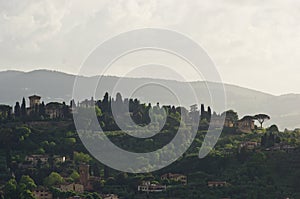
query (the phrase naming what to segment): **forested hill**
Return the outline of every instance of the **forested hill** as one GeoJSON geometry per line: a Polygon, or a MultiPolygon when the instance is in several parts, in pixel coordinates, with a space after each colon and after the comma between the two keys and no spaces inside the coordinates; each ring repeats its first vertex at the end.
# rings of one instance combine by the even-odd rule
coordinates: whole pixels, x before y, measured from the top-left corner
{"type": "MultiPolygon", "coordinates": [[[[29,72],[10,71],[0,72],[0,90],[1,94],[0,103],[14,105],[16,101],[20,101],[24,95],[26,97],[33,94],[38,94],[42,96],[42,100],[46,102],[53,101],[64,101],[69,102],[71,98],[73,85],[75,79],[74,75],[54,71],[40,70],[29,72]]],[[[293,129],[300,126],[300,95],[294,94],[276,96],[253,90],[232,85],[227,84],[225,85],[227,100],[227,109],[235,109],[241,117],[246,114],[254,114],[258,112],[268,113],[271,117],[270,123],[276,123],[281,129],[286,128],[293,129]]],[[[142,101],[156,103],[158,100],[162,104],[176,104],[164,90],[156,89],[152,87],[146,87],[143,93],[137,92],[135,96],[142,101]]],[[[197,90],[197,96],[205,105],[210,105],[210,98],[206,86],[206,82],[213,88],[217,88],[216,83],[199,81],[190,83],[197,90]]],[[[130,91],[138,85],[142,85],[152,80],[145,78],[127,78],[122,80],[124,86],[122,90],[122,95],[127,98],[130,94],[130,91]]],[[[118,77],[104,76],[101,80],[101,86],[98,87],[97,93],[103,96],[106,91],[110,92],[115,84],[119,79],[118,77]]],[[[184,88],[187,83],[169,80],[155,80],[162,84],[176,89],[175,93],[179,93],[183,96],[189,96],[184,88]]],[[[82,77],[84,80],[84,86],[88,87],[97,83],[99,77],[82,77]]],[[[184,106],[188,106],[192,103],[191,99],[187,97],[181,101],[184,106]]],[[[211,107],[218,112],[224,111],[217,107],[211,107]]],[[[82,92],[82,98],[88,98],[91,96],[83,96],[86,94],[82,92]]]]}

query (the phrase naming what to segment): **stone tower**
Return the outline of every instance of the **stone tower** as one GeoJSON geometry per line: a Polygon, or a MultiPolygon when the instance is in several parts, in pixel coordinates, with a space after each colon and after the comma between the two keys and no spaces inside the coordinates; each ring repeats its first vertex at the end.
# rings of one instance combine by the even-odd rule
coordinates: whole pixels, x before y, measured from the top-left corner
{"type": "Polygon", "coordinates": [[[40,101],[41,97],[36,95],[31,95],[33,96],[29,96],[30,104],[30,108],[34,108],[35,106],[40,104],[40,101]]]}
{"type": "Polygon", "coordinates": [[[85,187],[87,187],[89,183],[89,177],[90,179],[89,170],[89,165],[85,164],[81,164],[79,167],[80,181],[81,184],[85,187]]]}

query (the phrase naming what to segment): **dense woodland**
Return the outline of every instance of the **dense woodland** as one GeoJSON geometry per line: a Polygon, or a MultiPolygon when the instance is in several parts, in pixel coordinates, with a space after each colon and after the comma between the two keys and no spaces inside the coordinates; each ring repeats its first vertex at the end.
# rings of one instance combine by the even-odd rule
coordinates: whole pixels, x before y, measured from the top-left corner
{"type": "MultiPolygon", "coordinates": [[[[21,103],[17,102],[13,110],[8,106],[2,105],[0,117],[0,198],[11,199],[27,199],[34,198],[32,192],[39,187],[50,190],[55,198],[68,198],[72,196],[79,195],[84,198],[95,199],[101,198],[102,194],[111,193],[116,194],[121,198],[196,198],[300,198],[300,192],[297,181],[300,177],[300,129],[279,131],[276,125],[263,128],[264,119],[270,119],[270,117],[262,114],[256,115],[262,117],[253,117],[259,124],[251,132],[243,133],[238,130],[236,126],[225,127],[217,143],[208,156],[202,159],[198,158],[199,150],[206,134],[211,117],[218,114],[213,112],[209,106],[206,111],[202,104],[199,111],[194,105],[190,111],[183,107],[153,105],[141,103],[138,99],[123,99],[119,93],[114,100],[106,93],[103,99],[97,101],[89,100],[81,104],[71,101],[69,106],[62,102],[60,107],[63,113],[61,117],[51,118],[45,112],[45,104],[41,103],[31,114],[27,114],[25,99],[21,103]],[[152,173],[135,174],[120,172],[107,167],[99,162],[90,155],[83,145],[76,131],[72,118],[71,111],[90,108],[89,103],[93,104],[101,127],[112,142],[126,150],[137,152],[145,152],[162,147],[174,137],[181,122],[185,122],[187,126],[194,116],[200,118],[199,125],[196,137],[186,153],[170,166],[152,173]],[[122,111],[125,106],[129,106],[129,111],[134,122],[141,126],[151,123],[160,127],[160,120],[163,114],[167,114],[167,119],[160,133],[150,138],[139,140],[127,135],[116,125],[111,108],[113,102],[122,111]],[[78,168],[79,164],[90,164],[90,176],[100,177],[93,184],[93,190],[77,193],[71,191],[65,192],[57,188],[59,184],[70,182],[79,182],[78,168]],[[146,193],[137,191],[137,186],[144,181],[167,185],[167,190],[159,193],[146,193]],[[188,182],[185,186],[175,181],[161,180],[160,176],[166,173],[179,173],[187,176],[188,182]],[[33,155],[49,155],[47,163],[39,162],[33,167],[26,167],[26,156],[33,155]],[[227,185],[223,187],[208,187],[208,181],[226,181],[227,185]],[[62,162],[54,161],[57,156],[66,157],[66,161],[62,162]],[[256,143],[255,147],[250,148],[244,147],[247,142],[256,143]],[[149,112],[153,114],[154,121],[150,121],[149,112]],[[191,120],[181,121],[182,116],[191,120]]],[[[219,115],[224,115],[234,123],[239,119],[238,114],[231,110],[219,115]]]]}

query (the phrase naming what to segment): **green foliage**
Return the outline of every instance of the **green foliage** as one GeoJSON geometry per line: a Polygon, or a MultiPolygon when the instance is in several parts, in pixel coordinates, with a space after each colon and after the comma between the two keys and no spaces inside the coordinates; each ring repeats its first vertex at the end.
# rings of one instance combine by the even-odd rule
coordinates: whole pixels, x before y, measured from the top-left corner
{"type": "Polygon", "coordinates": [[[63,177],[61,177],[61,175],[56,172],[52,172],[49,176],[45,178],[43,183],[44,183],[45,186],[50,187],[54,185],[57,185],[63,183],[64,181],[63,177]]]}
{"type": "Polygon", "coordinates": [[[74,145],[76,142],[76,138],[65,138],[64,141],[65,144],[68,145],[74,145]]]}
{"type": "Polygon", "coordinates": [[[11,179],[5,184],[4,191],[4,195],[5,199],[14,199],[18,198],[19,199],[34,199],[33,195],[31,191],[35,188],[37,187],[33,179],[27,175],[23,175],[20,180],[18,184],[15,179],[11,179]]]}
{"type": "Polygon", "coordinates": [[[92,159],[89,154],[86,154],[82,152],[76,152],[75,150],[74,155],[74,161],[77,163],[87,163],[92,159]]]}
{"type": "Polygon", "coordinates": [[[262,129],[262,126],[265,121],[270,119],[270,116],[265,114],[258,114],[253,117],[260,123],[262,129]]]}
{"type": "Polygon", "coordinates": [[[35,198],[30,190],[25,190],[21,192],[19,196],[20,199],[35,199],[35,198]]]}
{"type": "Polygon", "coordinates": [[[24,126],[20,127],[16,127],[15,133],[19,138],[19,140],[23,140],[29,136],[31,132],[31,130],[27,127],[24,126]]]}
{"type": "Polygon", "coordinates": [[[17,198],[17,183],[15,179],[10,179],[5,185],[4,190],[4,194],[5,198],[9,199],[13,199],[17,198]]]}
{"type": "MultiPolygon", "coordinates": [[[[5,152],[0,162],[0,172],[4,173],[9,168],[15,173],[16,179],[20,179],[18,183],[13,179],[8,180],[3,188],[5,197],[9,199],[26,198],[32,198],[32,189],[43,184],[51,189],[55,198],[67,198],[77,194],[73,192],[63,192],[52,187],[64,182],[61,174],[69,177],[70,181],[79,181],[78,165],[82,163],[90,164],[90,175],[101,176],[102,180],[94,181],[95,190],[99,190],[104,193],[117,193],[122,198],[218,198],[300,198],[300,193],[297,183],[300,176],[298,165],[300,164],[299,151],[270,151],[265,150],[275,145],[284,143],[296,147],[300,147],[300,130],[280,132],[276,125],[247,134],[237,134],[234,128],[224,130],[215,147],[211,151],[207,157],[199,159],[198,154],[206,135],[211,115],[211,108],[205,111],[204,104],[201,108],[201,116],[200,127],[195,139],[188,151],[172,164],[165,168],[149,174],[128,174],[110,169],[91,157],[79,140],[72,121],[58,119],[54,121],[33,118],[25,114],[26,120],[22,116],[17,120],[3,124],[0,128],[0,147],[5,152]],[[136,192],[136,188],[143,181],[149,181],[153,183],[170,185],[167,192],[147,195],[136,192]],[[43,166],[39,163],[36,168],[21,169],[17,166],[24,164],[24,156],[37,153],[49,155],[49,162],[43,166]],[[180,185],[177,181],[159,179],[161,175],[168,172],[188,175],[188,185],[180,185]],[[230,184],[226,187],[212,188],[207,187],[207,182],[215,180],[226,181],[230,184]],[[241,144],[248,141],[257,142],[261,141],[262,145],[254,149],[240,148],[241,144]],[[67,156],[67,161],[62,163],[56,163],[54,155],[67,156]],[[32,120],[36,122],[26,123],[32,120]]],[[[192,115],[182,107],[161,106],[158,104],[154,106],[144,104],[136,99],[123,100],[119,93],[116,100],[111,100],[107,93],[102,100],[97,101],[95,108],[77,108],[87,114],[95,112],[108,138],[115,144],[125,150],[142,153],[156,150],[169,143],[175,136],[180,124],[185,128],[184,132],[188,132],[191,125],[188,120],[181,122],[181,116],[190,117],[199,116],[199,111],[195,110],[192,115]],[[151,138],[139,139],[127,135],[118,129],[111,112],[111,103],[116,103],[119,109],[123,111],[124,105],[128,104],[133,121],[142,126],[150,123],[149,113],[153,119],[149,133],[154,129],[161,127],[162,131],[151,138]],[[161,120],[166,119],[164,126],[161,120]]],[[[168,149],[156,154],[156,161],[163,161],[168,157],[173,157],[179,146],[171,145],[168,149]]],[[[232,109],[226,112],[227,119],[237,121],[238,115],[232,109]]],[[[101,198],[97,193],[84,193],[79,195],[85,198],[101,198]]],[[[141,157],[137,159],[150,168],[153,164],[146,158],[141,157]]],[[[260,115],[261,122],[269,117],[260,115]]],[[[92,126],[94,121],[87,121],[92,126]]],[[[183,147],[188,143],[182,142],[183,147]]],[[[64,104],[64,108],[69,108],[64,104]]],[[[120,117],[122,121],[122,112],[120,117]]]]}
{"type": "Polygon", "coordinates": [[[221,116],[226,116],[227,119],[233,122],[236,122],[238,120],[238,116],[237,112],[236,112],[232,110],[229,110],[221,114],[221,116]]]}
{"type": "Polygon", "coordinates": [[[70,178],[74,181],[78,181],[79,177],[80,177],[79,173],[76,171],[74,169],[70,176],[70,178]]]}
{"type": "Polygon", "coordinates": [[[100,108],[97,106],[95,106],[95,110],[96,114],[97,117],[101,117],[102,116],[102,112],[100,108]]]}
{"type": "Polygon", "coordinates": [[[272,132],[279,132],[279,130],[277,126],[277,125],[274,124],[270,126],[267,130],[267,131],[272,132]]]}
{"type": "Polygon", "coordinates": [[[37,187],[34,181],[31,177],[27,175],[23,175],[20,180],[19,183],[19,187],[20,185],[21,189],[23,189],[26,190],[24,189],[32,190],[37,187]]]}

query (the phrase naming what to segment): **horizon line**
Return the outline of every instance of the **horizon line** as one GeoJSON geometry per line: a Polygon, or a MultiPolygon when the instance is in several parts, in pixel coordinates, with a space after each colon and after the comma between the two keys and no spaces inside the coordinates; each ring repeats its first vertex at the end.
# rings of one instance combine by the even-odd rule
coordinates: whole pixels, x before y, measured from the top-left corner
{"type": "MultiPolygon", "coordinates": [[[[280,97],[278,96],[295,95],[300,95],[300,93],[296,93],[292,92],[290,93],[274,94],[272,93],[251,88],[237,85],[232,83],[224,82],[215,82],[203,80],[202,80],[182,81],[174,79],[166,79],[158,77],[157,78],[147,77],[138,77],[130,76],[132,77],[127,77],[125,78],[140,79],[155,79],[159,80],[172,81],[186,83],[208,82],[213,83],[217,83],[226,85],[233,86],[237,87],[254,91],[269,95],[275,96],[280,97]]],[[[121,76],[114,75],[110,74],[100,75],[78,75],[74,73],[52,69],[43,68],[39,68],[39,69],[28,70],[10,69],[4,70],[0,70],[0,73],[6,72],[10,72],[29,73],[38,71],[42,71],[53,72],[62,73],[66,75],[79,76],[89,78],[91,78],[99,76],[110,77],[121,78],[121,76]]]]}

